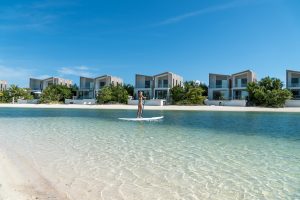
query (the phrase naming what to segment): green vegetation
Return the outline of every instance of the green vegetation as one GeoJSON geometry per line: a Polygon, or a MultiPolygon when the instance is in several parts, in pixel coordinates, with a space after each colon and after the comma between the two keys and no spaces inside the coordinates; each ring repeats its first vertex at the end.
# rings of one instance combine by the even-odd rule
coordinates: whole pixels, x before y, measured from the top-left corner
{"type": "Polygon", "coordinates": [[[281,79],[266,77],[262,79],[257,83],[252,82],[247,84],[247,89],[249,93],[249,103],[255,106],[277,107],[283,107],[285,103],[286,100],[291,99],[292,95],[292,94],[289,90],[285,89],[283,89],[283,83],[279,80],[281,79]]]}
{"type": "Polygon", "coordinates": [[[128,93],[125,86],[119,85],[113,86],[115,85],[109,85],[111,86],[106,86],[99,90],[97,96],[97,102],[101,104],[112,103],[120,103],[127,104],[128,97],[128,93]]]}
{"type": "Polygon", "coordinates": [[[50,86],[49,86],[42,92],[40,100],[41,103],[62,103],[66,100],[64,99],[68,99],[72,98],[72,88],[70,88],[64,85],[52,85],[50,86]]]}
{"type": "Polygon", "coordinates": [[[15,103],[18,99],[30,100],[34,98],[32,97],[34,96],[30,95],[30,90],[26,88],[21,88],[15,85],[11,85],[8,89],[2,92],[0,92],[0,102],[3,103],[11,103],[14,99],[15,103]]]}
{"type": "Polygon", "coordinates": [[[203,95],[206,94],[207,96],[207,86],[203,84],[198,84],[193,81],[189,81],[184,83],[184,87],[178,86],[173,87],[170,91],[171,95],[172,103],[178,105],[201,105],[205,102],[204,101],[206,98],[207,97],[203,95]]]}
{"type": "Polygon", "coordinates": [[[134,94],[134,86],[130,84],[124,84],[123,86],[124,88],[127,92],[129,96],[133,96],[134,94]]]}

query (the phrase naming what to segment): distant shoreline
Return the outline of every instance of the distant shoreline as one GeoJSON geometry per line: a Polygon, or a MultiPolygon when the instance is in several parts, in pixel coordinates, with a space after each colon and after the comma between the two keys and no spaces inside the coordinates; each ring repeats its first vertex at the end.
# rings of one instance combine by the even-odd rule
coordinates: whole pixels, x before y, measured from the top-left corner
{"type": "MultiPolygon", "coordinates": [[[[300,113],[300,107],[295,107],[275,108],[253,107],[243,107],[221,106],[186,106],[171,105],[167,106],[145,106],[145,110],[150,110],[183,111],[207,111],[242,112],[285,112],[300,113]]],[[[125,105],[121,104],[109,105],[86,105],[64,104],[0,104],[0,108],[35,108],[70,109],[100,109],[123,110],[136,110],[138,106],[132,105],[125,105]]]]}

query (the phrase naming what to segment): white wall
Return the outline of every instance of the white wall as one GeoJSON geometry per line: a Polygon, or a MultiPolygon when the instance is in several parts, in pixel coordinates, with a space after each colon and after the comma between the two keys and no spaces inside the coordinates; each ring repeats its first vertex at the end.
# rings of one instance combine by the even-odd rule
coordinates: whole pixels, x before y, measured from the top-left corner
{"type": "Polygon", "coordinates": [[[65,99],[65,104],[81,104],[92,105],[96,104],[96,100],[94,99],[87,99],[77,100],[69,99],[65,99]]]}
{"type": "Polygon", "coordinates": [[[300,107],[300,100],[287,100],[285,104],[285,107],[300,107]]]}
{"type": "MultiPolygon", "coordinates": [[[[162,106],[166,104],[166,101],[164,100],[156,99],[152,99],[150,100],[146,100],[145,103],[146,106],[162,106]]],[[[128,105],[138,105],[138,100],[128,100],[128,105]]]]}
{"type": "Polygon", "coordinates": [[[204,101],[205,105],[223,106],[230,106],[245,107],[246,105],[246,100],[206,100],[204,101]]]}
{"type": "Polygon", "coordinates": [[[38,102],[38,100],[37,99],[27,100],[18,99],[17,102],[19,104],[37,104],[38,102]]]}

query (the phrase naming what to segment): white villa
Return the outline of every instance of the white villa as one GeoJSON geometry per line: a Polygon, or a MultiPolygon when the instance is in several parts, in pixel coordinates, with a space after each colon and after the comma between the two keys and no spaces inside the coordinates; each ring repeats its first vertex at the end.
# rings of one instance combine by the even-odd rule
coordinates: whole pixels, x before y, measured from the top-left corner
{"type": "Polygon", "coordinates": [[[49,77],[51,78],[41,79],[30,78],[29,83],[29,87],[33,93],[37,93],[41,92],[49,86],[52,85],[65,85],[69,87],[73,86],[72,85],[72,81],[56,77],[49,77]]]}
{"type": "Polygon", "coordinates": [[[300,100],[300,71],[298,71],[286,70],[286,88],[291,90],[291,91],[293,94],[293,99],[296,100],[300,100]]]}
{"type": "Polygon", "coordinates": [[[235,100],[243,100],[247,98],[248,97],[247,84],[251,82],[256,82],[257,80],[256,75],[253,71],[249,70],[247,70],[242,72],[241,72],[231,75],[232,81],[232,89],[231,87],[232,93],[232,99],[235,100]]]}
{"type": "Polygon", "coordinates": [[[209,100],[230,100],[232,95],[231,86],[231,76],[229,75],[215,74],[211,74],[210,72],[209,77],[209,83],[208,96],[209,100]]]}
{"type": "Polygon", "coordinates": [[[123,81],[121,78],[109,75],[104,75],[95,78],[81,77],[80,78],[80,85],[77,97],[79,98],[77,99],[95,99],[99,90],[105,86],[114,85],[123,85],[123,81]]]}
{"type": "Polygon", "coordinates": [[[247,84],[250,82],[256,82],[256,75],[253,71],[249,70],[248,70],[241,72],[230,75],[214,74],[209,74],[209,78],[208,99],[211,100],[245,100],[248,96],[247,88],[247,84]]]}
{"type": "Polygon", "coordinates": [[[3,80],[0,80],[0,91],[3,91],[7,89],[8,87],[8,85],[7,81],[3,80]]]}
{"type": "Polygon", "coordinates": [[[169,100],[170,96],[170,89],[174,87],[175,86],[183,86],[183,77],[180,76],[171,72],[166,72],[159,74],[152,76],[151,76],[136,74],[135,81],[135,87],[134,92],[135,98],[137,98],[138,92],[142,91],[144,95],[148,99],[162,99],[169,100]]]}

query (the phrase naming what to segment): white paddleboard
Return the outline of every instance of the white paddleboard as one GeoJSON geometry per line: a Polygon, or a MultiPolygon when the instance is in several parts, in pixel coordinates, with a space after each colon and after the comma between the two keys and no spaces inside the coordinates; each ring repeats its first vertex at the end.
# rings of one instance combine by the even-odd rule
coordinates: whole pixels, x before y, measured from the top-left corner
{"type": "Polygon", "coordinates": [[[154,121],[159,120],[164,118],[164,116],[160,116],[158,117],[144,118],[118,118],[119,120],[132,121],[154,121]]]}

